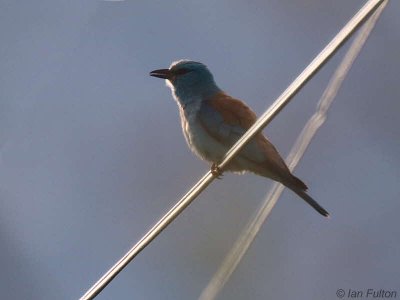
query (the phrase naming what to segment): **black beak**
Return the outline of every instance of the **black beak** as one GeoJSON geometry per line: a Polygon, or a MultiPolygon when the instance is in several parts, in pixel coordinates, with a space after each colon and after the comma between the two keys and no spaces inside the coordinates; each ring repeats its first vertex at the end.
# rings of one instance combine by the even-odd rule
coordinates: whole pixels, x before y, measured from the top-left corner
{"type": "Polygon", "coordinates": [[[171,73],[169,69],[159,69],[150,72],[150,76],[151,76],[164,79],[169,79],[171,77],[171,73]]]}

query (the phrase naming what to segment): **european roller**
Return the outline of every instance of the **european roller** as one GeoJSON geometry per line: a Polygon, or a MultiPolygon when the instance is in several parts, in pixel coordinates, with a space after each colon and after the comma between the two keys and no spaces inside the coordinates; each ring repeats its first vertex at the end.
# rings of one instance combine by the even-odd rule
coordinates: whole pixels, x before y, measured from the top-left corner
{"type": "MultiPolygon", "coordinates": [[[[171,64],[170,69],[160,69],[152,71],[149,75],[164,79],[172,91],[173,97],[178,104],[183,132],[187,143],[191,150],[202,159],[212,163],[211,172],[218,177],[221,173],[217,166],[227,152],[233,145],[256,121],[256,115],[245,103],[230,96],[218,87],[211,72],[203,63],[187,60],[181,60],[171,64]]],[[[306,193],[308,187],[301,180],[292,174],[277,150],[262,133],[258,133],[223,170],[242,173],[247,171],[278,181],[290,189],[304,200],[323,216],[329,216],[328,212],[306,193]]]]}

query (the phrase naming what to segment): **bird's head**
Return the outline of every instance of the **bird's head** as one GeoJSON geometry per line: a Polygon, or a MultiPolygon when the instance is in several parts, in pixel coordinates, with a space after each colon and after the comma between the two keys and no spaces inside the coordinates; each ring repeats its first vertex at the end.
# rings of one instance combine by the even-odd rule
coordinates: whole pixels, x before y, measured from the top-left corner
{"type": "Polygon", "coordinates": [[[172,63],[169,69],[160,69],[150,72],[150,76],[166,79],[168,85],[171,89],[175,97],[180,101],[185,102],[186,98],[198,97],[203,98],[211,95],[216,92],[220,91],[215,82],[212,74],[204,64],[198,62],[187,60],[181,60],[172,63]]]}

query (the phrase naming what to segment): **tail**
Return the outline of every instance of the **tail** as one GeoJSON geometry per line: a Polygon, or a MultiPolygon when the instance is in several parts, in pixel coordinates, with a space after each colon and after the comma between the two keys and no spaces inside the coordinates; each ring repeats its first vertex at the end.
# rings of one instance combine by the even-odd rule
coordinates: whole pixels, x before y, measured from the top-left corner
{"type": "Polygon", "coordinates": [[[322,215],[326,217],[329,217],[329,213],[321,206],[310,196],[306,193],[307,187],[300,179],[294,176],[293,176],[291,181],[292,181],[290,185],[286,186],[289,188],[304,200],[318,212],[322,215]]]}

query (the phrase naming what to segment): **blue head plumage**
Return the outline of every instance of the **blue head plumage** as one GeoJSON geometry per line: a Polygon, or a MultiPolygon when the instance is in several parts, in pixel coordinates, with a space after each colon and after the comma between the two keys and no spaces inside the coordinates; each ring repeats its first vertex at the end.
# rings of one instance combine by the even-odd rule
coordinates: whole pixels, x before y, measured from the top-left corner
{"type": "Polygon", "coordinates": [[[204,64],[198,62],[187,60],[181,60],[172,63],[169,69],[162,69],[153,71],[150,75],[166,79],[168,85],[171,89],[175,98],[181,105],[186,106],[189,102],[198,101],[210,97],[221,90],[218,87],[215,82],[212,74],[204,64]]]}

